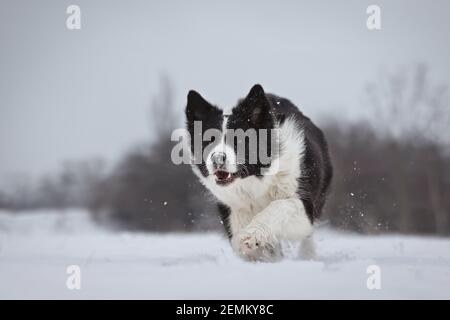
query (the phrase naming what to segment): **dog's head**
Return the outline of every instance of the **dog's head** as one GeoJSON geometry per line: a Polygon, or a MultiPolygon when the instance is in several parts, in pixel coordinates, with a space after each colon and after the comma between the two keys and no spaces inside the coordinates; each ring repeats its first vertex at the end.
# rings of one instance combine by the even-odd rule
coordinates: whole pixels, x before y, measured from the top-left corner
{"type": "Polygon", "coordinates": [[[194,91],[189,92],[187,99],[186,115],[187,119],[187,128],[190,135],[191,150],[193,163],[204,178],[213,179],[217,185],[226,186],[231,184],[238,179],[244,179],[250,176],[262,177],[266,171],[271,165],[276,154],[277,144],[276,130],[277,118],[274,116],[270,102],[261,86],[257,84],[253,87],[245,98],[241,99],[233,109],[230,115],[224,115],[222,110],[206,101],[200,94],[194,91]]]}

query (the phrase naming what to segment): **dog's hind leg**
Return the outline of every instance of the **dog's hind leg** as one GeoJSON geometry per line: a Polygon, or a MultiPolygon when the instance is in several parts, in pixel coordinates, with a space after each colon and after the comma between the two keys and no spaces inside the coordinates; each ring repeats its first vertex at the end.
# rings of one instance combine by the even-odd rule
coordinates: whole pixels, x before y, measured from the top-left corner
{"type": "Polygon", "coordinates": [[[312,233],[311,235],[303,239],[302,239],[301,243],[300,252],[300,257],[304,260],[315,260],[316,258],[316,253],[315,244],[312,233]]]}

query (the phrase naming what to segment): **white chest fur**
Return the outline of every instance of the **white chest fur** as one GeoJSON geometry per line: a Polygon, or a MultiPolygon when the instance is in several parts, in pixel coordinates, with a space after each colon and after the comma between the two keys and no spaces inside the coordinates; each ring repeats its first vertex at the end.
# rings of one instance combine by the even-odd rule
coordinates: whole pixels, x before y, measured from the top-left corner
{"type": "Polygon", "coordinates": [[[281,148],[280,156],[273,163],[267,174],[262,177],[251,176],[243,179],[238,179],[228,186],[223,186],[217,185],[213,176],[211,175],[206,178],[201,177],[203,184],[223,203],[230,207],[231,211],[230,220],[231,233],[235,234],[248,225],[253,217],[269,205],[271,201],[298,197],[297,193],[298,189],[298,180],[301,175],[300,165],[304,150],[303,133],[296,124],[293,119],[287,119],[279,128],[279,136],[281,144],[281,148]]]}

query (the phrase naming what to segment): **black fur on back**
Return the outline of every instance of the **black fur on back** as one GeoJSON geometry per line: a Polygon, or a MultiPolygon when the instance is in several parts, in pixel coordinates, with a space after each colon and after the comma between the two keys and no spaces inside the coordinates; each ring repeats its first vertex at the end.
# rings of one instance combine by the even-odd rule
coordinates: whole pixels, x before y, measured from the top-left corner
{"type": "Polygon", "coordinates": [[[272,94],[265,94],[271,103],[272,109],[278,119],[284,119],[290,117],[294,117],[304,134],[305,151],[301,165],[301,170],[302,174],[299,180],[298,194],[304,205],[309,218],[311,222],[319,218],[325,203],[326,197],[332,178],[333,172],[327,144],[323,132],[290,101],[272,94]]]}

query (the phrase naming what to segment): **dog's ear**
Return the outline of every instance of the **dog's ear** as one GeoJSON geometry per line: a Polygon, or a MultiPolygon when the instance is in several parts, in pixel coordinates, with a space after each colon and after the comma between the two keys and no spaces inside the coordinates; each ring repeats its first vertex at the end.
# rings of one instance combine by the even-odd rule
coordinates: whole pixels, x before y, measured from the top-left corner
{"type": "Polygon", "coordinates": [[[190,90],[187,96],[186,116],[189,121],[200,121],[205,120],[214,112],[218,112],[219,110],[208,102],[197,92],[193,90],[190,90]]]}
{"type": "Polygon", "coordinates": [[[246,111],[249,121],[256,127],[263,127],[266,122],[271,120],[270,109],[270,104],[261,85],[255,84],[251,89],[247,96],[243,101],[242,104],[246,111]]]}

